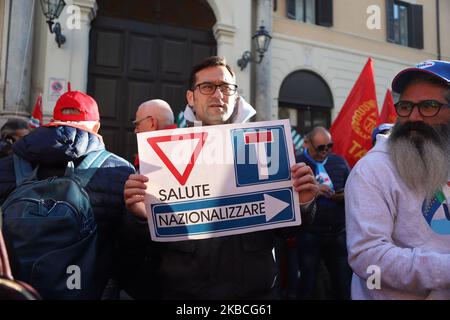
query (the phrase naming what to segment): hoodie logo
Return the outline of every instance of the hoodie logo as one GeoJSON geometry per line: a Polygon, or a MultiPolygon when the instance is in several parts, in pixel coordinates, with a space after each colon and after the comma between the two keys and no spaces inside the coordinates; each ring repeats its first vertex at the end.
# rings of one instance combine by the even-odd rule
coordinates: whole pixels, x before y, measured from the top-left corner
{"type": "Polygon", "coordinates": [[[436,192],[432,200],[427,204],[425,199],[422,205],[422,212],[428,224],[432,229],[436,233],[444,235],[450,235],[450,212],[449,208],[450,196],[450,180],[440,191],[436,192]]]}

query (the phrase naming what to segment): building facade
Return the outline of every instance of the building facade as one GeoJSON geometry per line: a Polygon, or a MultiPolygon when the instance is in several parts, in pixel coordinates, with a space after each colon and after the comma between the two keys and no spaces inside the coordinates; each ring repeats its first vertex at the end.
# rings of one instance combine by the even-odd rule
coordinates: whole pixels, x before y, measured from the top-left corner
{"type": "Polygon", "coordinates": [[[317,125],[329,126],[338,113],[369,56],[373,58],[378,102],[380,108],[386,91],[393,76],[401,69],[426,59],[439,59],[450,60],[450,42],[443,39],[450,33],[450,21],[444,18],[450,14],[450,0],[425,1],[367,0],[195,0],[186,1],[166,0],[69,0],[59,19],[66,42],[59,47],[49,29],[42,11],[40,0],[0,0],[0,106],[0,124],[10,116],[29,117],[38,94],[42,92],[45,120],[49,120],[55,103],[60,94],[66,91],[69,80],[73,89],[85,91],[94,96],[98,102],[102,119],[101,133],[109,149],[128,158],[135,152],[136,142],[131,122],[140,103],[151,98],[162,98],[168,101],[176,112],[184,110],[188,76],[191,66],[210,54],[224,55],[236,71],[240,94],[252,103],[258,111],[257,120],[289,118],[293,126],[302,134],[317,125]],[[272,34],[272,41],[260,64],[252,62],[242,70],[236,65],[245,50],[254,50],[251,37],[261,24],[272,34]]]}
{"type": "Polygon", "coordinates": [[[392,79],[399,70],[421,61],[429,59],[450,59],[450,49],[444,35],[450,31],[449,19],[444,19],[450,12],[450,1],[428,1],[354,0],[325,1],[303,0],[278,1],[278,7],[274,14],[274,39],[272,47],[273,70],[272,75],[272,94],[274,98],[273,111],[283,117],[289,117],[302,134],[317,125],[329,126],[338,113],[369,56],[373,58],[378,105],[381,110],[385,93],[392,79]],[[439,21],[439,33],[437,27],[439,21]]]}

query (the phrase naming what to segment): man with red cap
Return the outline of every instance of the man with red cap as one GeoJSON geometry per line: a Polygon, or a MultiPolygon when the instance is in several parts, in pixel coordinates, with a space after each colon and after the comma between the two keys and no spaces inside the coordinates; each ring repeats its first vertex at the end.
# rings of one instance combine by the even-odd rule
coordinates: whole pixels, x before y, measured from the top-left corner
{"type": "MultiPolygon", "coordinates": [[[[102,138],[98,133],[100,126],[100,119],[97,103],[93,98],[79,91],[72,91],[68,90],[58,100],[54,109],[52,121],[47,125],[39,127],[18,142],[13,146],[14,154],[24,159],[34,167],[38,166],[37,179],[43,179],[54,176],[63,176],[70,161],[76,167],[92,152],[104,150],[105,146],[102,138]]],[[[129,175],[135,172],[133,166],[127,161],[111,153],[95,172],[85,187],[96,220],[98,237],[97,242],[95,273],[96,290],[88,296],[97,299],[101,298],[109,280],[113,278],[113,267],[116,262],[113,258],[116,254],[115,250],[120,220],[125,211],[122,194],[125,182],[129,175]]],[[[16,188],[16,178],[13,157],[9,156],[0,160],[0,204],[3,204],[8,195],[16,188]]]]}
{"type": "Polygon", "coordinates": [[[347,236],[349,263],[354,272],[352,283],[352,299],[450,299],[450,151],[450,62],[432,60],[423,62],[414,67],[403,70],[393,80],[391,89],[401,95],[395,106],[398,119],[388,136],[378,135],[376,145],[352,170],[346,184],[345,193],[347,236]]]}
{"type": "Polygon", "coordinates": [[[97,133],[100,127],[100,118],[96,101],[91,97],[79,91],[70,91],[63,94],[57,101],[54,109],[52,122],[48,126],[56,126],[61,124],[65,125],[69,125],[76,127],[80,127],[88,130],[97,133]]]}

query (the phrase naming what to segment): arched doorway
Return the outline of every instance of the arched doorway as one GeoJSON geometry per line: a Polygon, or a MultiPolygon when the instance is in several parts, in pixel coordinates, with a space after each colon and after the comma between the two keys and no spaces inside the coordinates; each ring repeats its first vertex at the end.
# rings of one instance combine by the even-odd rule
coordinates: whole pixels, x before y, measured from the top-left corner
{"type": "Polygon", "coordinates": [[[314,126],[322,126],[329,128],[331,124],[331,110],[333,107],[333,98],[330,89],[327,84],[320,76],[313,72],[306,70],[300,70],[292,73],[287,76],[282,83],[279,95],[279,118],[284,119],[289,118],[292,126],[302,135],[307,134],[314,126]]]}
{"type": "Polygon", "coordinates": [[[191,67],[206,57],[216,53],[216,43],[211,29],[216,21],[213,13],[206,0],[181,1],[177,0],[97,0],[98,8],[97,17],[93,20],[90,35],[90,43],[88,85],[88,93],[95,97],[99,105],[101,117],[101,133],[109,150],[131,161],[136,151],[136,139],[131,122],[134,118],[137,107],[146,100],[157,98],[166,100],[171,106],[176,116],[186,105],[185,94],[191,67]]]}

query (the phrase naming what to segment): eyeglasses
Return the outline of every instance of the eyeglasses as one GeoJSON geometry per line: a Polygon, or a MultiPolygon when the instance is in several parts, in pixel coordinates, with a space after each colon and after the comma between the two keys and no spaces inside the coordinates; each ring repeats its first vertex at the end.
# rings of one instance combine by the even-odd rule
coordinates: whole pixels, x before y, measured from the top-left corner
{"type": "Polygon", "coordinates": [[[223,83],[217,85],[213,83],[207,82],[205,82],[195,85],[192,91],[194,91],[197,87],[201,93],[205,95],[213,95],[216,91],[217,87],[219,89],[223,95],[230,96],[236,93],[238,86],[234,84],[223,83]]]}
{"type": "Polygon", "coordinates": [[[311,145],[317,152],[321,152],[328,151],[333,148],[334,143],[332,142],[328,144],[318,145],[317,147],[313,145],[312,141],[311,144],[311,145]]]}
{"type": "Polygon", "coordinates": [[[442,107],[450,107],[450,104],[445,104],[435,100],[424,100],[416,103],[409,101],[400,101],[395,104],[396,113],[401,117],[409,117],[411,114],[416,105],[421,116],[426,117],[432,117],[438,114],[442,107]]]}
{"type": "Polygon", "coordinates": [[[134,127],[138,127],[140,123],[150,118],[152,118],[152,116],[149,116],[145,117],[143,119],[137,120],[132,121],[132,123],[134,127]]]}

